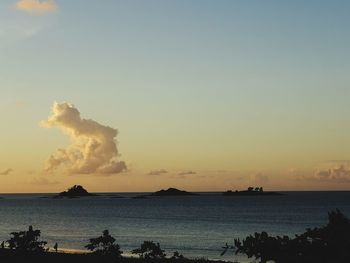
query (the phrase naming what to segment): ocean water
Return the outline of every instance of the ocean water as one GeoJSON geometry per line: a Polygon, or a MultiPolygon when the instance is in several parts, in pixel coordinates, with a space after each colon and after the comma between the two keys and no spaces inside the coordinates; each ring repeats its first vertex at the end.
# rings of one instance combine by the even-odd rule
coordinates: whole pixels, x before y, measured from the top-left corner
{"type": "Polygon", "coordinates": [[[350,192],[284,192],[283,196],[257,196],[225,197],[218,193],[202,193],[198,196],[174,197],[158,197],[143,199],[136,199],[130,198],[142,193],[121,193],[125,198],[112,198],[108,195],[99,197],[91,197],[75,199],[61,199],[41,198],[43,194],[0,195],[0,241],[9,239],[9,232],[23,230],[30,225],[42,231],[42,237],[51,247],[57,242],[60,248],[82,250],[90,238],[99,236],[104,229],[108,229],[126,253],[137,247],[145,240],[152,240],[160,243],[162,248],[170,255],[177,250],[187,257],[204,257],[212,259],[234,260],[239,259],[244,261],[244,257],[236,257],[231,253],[224,257],[220,257],[221,247],[227,242],[232,244],[234,238],[242,238],[255,232],[266,231],[270,234],[279,235],[292,235],[302,233],[306,228],[320,226],[327,223],[327,212],[338,208],[350,218],[350,192]]]}

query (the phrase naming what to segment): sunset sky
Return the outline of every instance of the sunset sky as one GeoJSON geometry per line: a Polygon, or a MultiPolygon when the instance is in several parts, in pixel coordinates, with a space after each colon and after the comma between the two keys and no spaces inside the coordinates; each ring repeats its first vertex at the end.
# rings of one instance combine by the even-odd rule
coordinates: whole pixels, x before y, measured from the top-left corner
{"type": "Polygon", "coordinates": [[[251,185],[271,190],[350,190],[350,1],[259,1],[153,0],[145,1],[47,0],[1,0],[0,5],[0,113],[1,120],[0,153],[0,192],[59,192],[74,184],[81,184],[91,191],[153,191],[161,188],[176,187],[192,191],[217,191],[246,188],[251,185]]]}

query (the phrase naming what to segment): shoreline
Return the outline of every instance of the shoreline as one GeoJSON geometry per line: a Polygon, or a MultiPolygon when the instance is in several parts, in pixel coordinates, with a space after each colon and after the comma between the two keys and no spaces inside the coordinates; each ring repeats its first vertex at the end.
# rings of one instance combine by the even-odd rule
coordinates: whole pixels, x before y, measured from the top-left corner
{"type": "MultiPolygon", "coordinates": [[[[93,254],[93,252],[88,250],[80,249],[61,248],[60,248],[59,248],[57,252],[58,253],[65,254],[82,255],[89,254],[93,254]]],[[[122,255],[123,257],[128,258],[138,258],[137,255],[133,254],[130,252],[123,252],[122,255]]],[[[50,247],[48,251],[50,253],[56,253],[56,251],[52,248],[50,247]]],[[[189,259],[191,259],[190,257],[189,259]]]]}
{"type": "Polygon", "coordinates": [[[70,253],[58,251],[59,252],[54,252],[50,251],[38,253],[32,252],[20,252],[15,250],[5,249],[0,249],[0,262],[4,262],[19,263],[27,262],[46,263],[48,262],[53,263],[76,263],[80,262],[85,263],[99,263],[103,262],[107,263],[112,262],[137,263],[162,262],[162,263],[166,262],[173,263],[173,262],[180,263],[226,263],[229,261],[217,260],[212,260],[204,258],[172,258],[168,257],[164,258],[151,258],[151,259],[136,257],[131,257],[123,256],[119,258],[111,256],[104,256],[94,253],[89,252],[81,253],[70,253]]]}

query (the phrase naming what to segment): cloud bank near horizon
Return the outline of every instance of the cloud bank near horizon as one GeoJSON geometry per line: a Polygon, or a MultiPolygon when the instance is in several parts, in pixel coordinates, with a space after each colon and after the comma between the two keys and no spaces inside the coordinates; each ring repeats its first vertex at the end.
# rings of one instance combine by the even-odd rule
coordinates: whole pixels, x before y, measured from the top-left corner
{"type": "Polygon", "coordinates": [[[197,172],[190,170],[186,171],[182,171],[177,174],[179,175],[193,175],[197,174],[197,172]]]}
{"type": "Polygon", "coordinates": [[[7,168],[9,169],[3,170],[4,171],[0,172],[0,175],[9,175],[12,171],[13,173],[13,169],[11,168],[7,168]]]}
{"type": "Polygon", "coordinates": [[[260,172],[256,174],[255,174],[250,177],[250,182],[256,186],[263,186],[268,183],[269,183],[270,180],[269,177],[260,172]]]}
{"type": "Polygon", "coordinates": [[[166,174],[169,172],[167,170],[163,169],[159,169],[157,170],[153,170],[148,173],[148,175],[157,175],[166,174]]]}
{"type": "Polygon", "coordinates": [[[66,134],[70,136],[71,144],[63,149],[59,149],[47,159],[45,171],[53,171],[61,167],[69,174],[117,174],[127,170],[126,162],[118,160],[119,153],[117,148],[116,137],[118,133],[117,129],[105,126],[93,120],[81,118],[79,110],[73,104],[67,103],[60,103],[54,102],[51,115],[46,120],[41,122],[42,126],[48,128],[58,127],[66,134]]]}
{"type": "Polygon", "coordinates": [[[16,3],[16,8],[19,10],[27,12],[31,12],[42,13],[53,12],[57,10],[59,8],[58,7],[54,0],[48,0],[44,1],[36,0],[21,0],[16,3]]]}
{"type": "Polygon", "coordinates": [[[348,161],[344,161],[340,162],[339,161],[335,161],[330,167],[326,168],[317,169],[314,175],[314,178],[321,181],[330,181],[337,182],[341,183],[350,182],[350,166],[348,161]]]}

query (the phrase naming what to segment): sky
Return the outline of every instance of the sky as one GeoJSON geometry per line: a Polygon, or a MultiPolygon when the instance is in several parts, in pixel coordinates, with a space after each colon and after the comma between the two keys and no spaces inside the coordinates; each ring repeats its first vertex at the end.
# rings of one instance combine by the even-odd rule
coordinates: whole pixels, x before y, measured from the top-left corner
{"type": "Polygon", "coordinates": [[[250,186],[261,186],[269,190],[350,190],[350,106],[350,32],[350,1],[271,1],[151,0],[147,1],[45,0],[1,0],[0,6],[0,118],[2,123],[0,141],[0,192],[59,192],[74,184],[81,184],[90,191],[115,192],[154,191],[161,188],[174,187],[192,191],[222,191],[230,189],[244,189],[250,186]]]}

